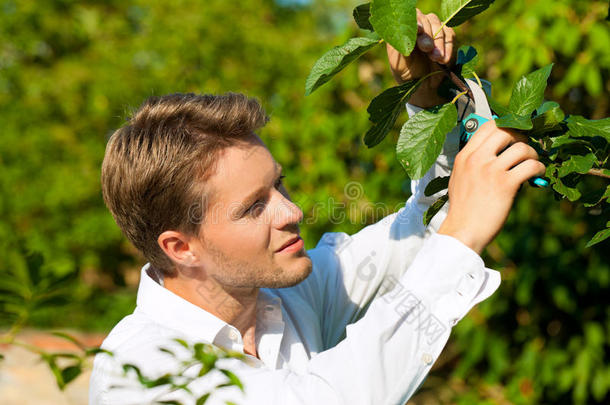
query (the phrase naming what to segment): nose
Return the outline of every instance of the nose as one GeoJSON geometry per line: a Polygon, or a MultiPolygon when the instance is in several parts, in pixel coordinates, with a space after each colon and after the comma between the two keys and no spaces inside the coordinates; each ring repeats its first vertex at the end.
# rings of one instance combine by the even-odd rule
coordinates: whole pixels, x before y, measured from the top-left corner
{"type": "Polygon", "coordinates": [[[287,226],[296,224],[302,221],[303,217],[303,212],[298,206],[291,201],[287,193],[276,191],[275,197],[277,197],[274,217],[272,220],[276,228],[281,229],[287,226]]]}

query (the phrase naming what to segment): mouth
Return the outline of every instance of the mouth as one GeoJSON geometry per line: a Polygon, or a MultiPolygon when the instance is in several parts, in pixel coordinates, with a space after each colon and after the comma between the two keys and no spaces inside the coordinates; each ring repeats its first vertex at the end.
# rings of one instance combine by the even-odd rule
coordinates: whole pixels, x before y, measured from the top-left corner
{"type": "Polygon", "coordinates": [[[294,252],[298,251],[302,249],[304,245],[303,239],[299,236],[298,235],[294,237],[285,242],[275,253],[294,252]]]}

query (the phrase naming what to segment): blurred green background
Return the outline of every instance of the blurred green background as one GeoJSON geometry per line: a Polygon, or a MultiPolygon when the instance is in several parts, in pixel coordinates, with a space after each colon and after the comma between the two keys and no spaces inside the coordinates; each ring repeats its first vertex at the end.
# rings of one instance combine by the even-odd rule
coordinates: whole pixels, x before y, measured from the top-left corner
{"type": "MultiPolygon", "coordinates": [[[[397,208],[408,196],[409,181],[393,156],[397,134],[370,151],[361,142],[368,127],[366,109],[371,98],[392,83],[382,48],[375,50],[311,96],[303,97],[305,79],[315,60],[331,47],[361,33],[351,20],[351,10],[359,1],[253,0],[235,2],[218,0],[178,0],[170,2],[120,1],[0,1],[0,321],[6,327],[17,321],[36,328],[70,328],[105,333],[135,306],[135,295],[142,258],[125,240],[102,202],[99,179],[106,139],[146,97],[174,92],[242,92],[260,99],[272,118],[260,134],[285,170],[287,187],[306,214],[302,233],[310,249],[324,231],[354,232],[397,208]],[[355,196],[344,189],[350,181],[361,182],[364,191],[355,196]]],[[[444,354],[413,403],[503,404],[508,403],[608,403],[610,386],[608,351],[610,344],[610,245],[607,241],[586,250],[583,245],[609,220],[608,212],[556,200],[549,193],[524,187],[505,229],[485,254],[487,266],[502,270],[503,282],[499,292],[474,310],[457,327],[444,354]]],[[[474,45],[482,56],[478,73],[493,82],[496,99],[507,102],[512,84],[523,74],[554,61],[547,98],[558,101],[567,112],[595,119],[610,116],[610,26],[607,1],[547,0],[497,0],[489,10],[456,29],[460,43],[474,45]]],[[[440,0],[418,1],[423,12],[438,11],[440,0]]],[[[581,185],[586,191],[605,186],[607,180],[593,178],[581,185]]]]}

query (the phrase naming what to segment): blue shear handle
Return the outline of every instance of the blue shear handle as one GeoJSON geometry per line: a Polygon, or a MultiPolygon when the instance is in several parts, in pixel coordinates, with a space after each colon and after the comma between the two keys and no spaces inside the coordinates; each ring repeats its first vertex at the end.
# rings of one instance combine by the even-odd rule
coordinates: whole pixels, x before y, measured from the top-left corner
{"type": "MultiPolygon", "coordinates": [[[[461,123],[460,142],[461,147],[463,147],[477,130],[479,127],[489,120],[489,119],[476,114],[472,113],[465,118],[461,123]]],[[[541,177],[534,177],[529,180],[529,182],[531,185],[539,187],[548,187],[549,183],[548,180],[541,177]]],[[[497,118],[497,115],[492,118],[497,118]]]]}

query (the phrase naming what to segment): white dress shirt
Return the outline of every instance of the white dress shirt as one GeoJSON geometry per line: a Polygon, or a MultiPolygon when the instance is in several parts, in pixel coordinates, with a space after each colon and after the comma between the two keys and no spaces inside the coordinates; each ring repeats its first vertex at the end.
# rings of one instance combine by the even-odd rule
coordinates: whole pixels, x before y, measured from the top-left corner
{"type": "MultiPolygon", "coordinates": [[[[427,183],[435,177],[449,175],[458,146],[457,127],[449,134],[442,155],[422,180],[412,182],[412,195],[401,210],[351,236],[341,233],[325,233],[314,249],[308,251],[314,268],[308,278],[296,286],[282,289],[261,289],[257,305],[256,346],[260,359],[246,355],[246,361],[231,359],[222,360],[222,365],[232,370],[245,385],[245,394],[234,387],[218,389],[205,404],[218,404],[232,401],[238,404],[293,405],[300,404],[331,405],[404,404],[420,385],[446,343],[451,329],[474,305],[490,296],[499,286],[500,274],[487,268],[477,254],[454,238],[435,233],[448,212],[445,206],[426,228],[422,222],[422,214],[438,196],[425,197],[423,192],[427,183]]],[[[194,396],[181,392],[166,393],[164,386],[145,390],[131,378],[124,378],[120,364],[135,363],[147,376],[158,376],[178,369],[180,362],[158,348],[166,347],[179,352],[181,347],[170,339],[178,337],[190,342],[204,342],[243,353],[242,337],[236,328],[167,290],[150,275],[148,264],[142,270],[135,311],[117,324],[101,346],[114,353],[114,358],[100,353],[96,357],[90,383],[90,401],[92,405],[139,404],[171,399],[194,404],[194,399],[225,380],[222,374],[213,372],[189,384],[194,396]]],[[[411,116],[418,109],[407,106],[411,116]]]]}

